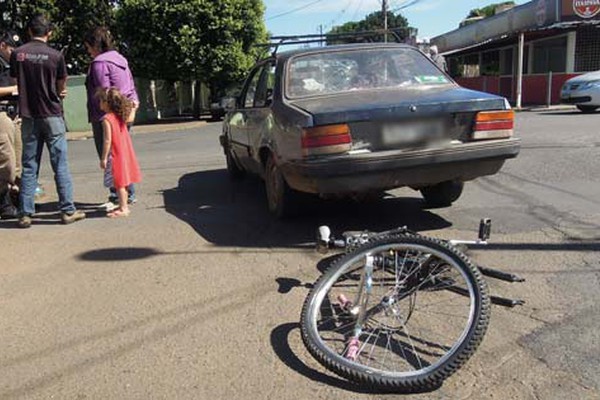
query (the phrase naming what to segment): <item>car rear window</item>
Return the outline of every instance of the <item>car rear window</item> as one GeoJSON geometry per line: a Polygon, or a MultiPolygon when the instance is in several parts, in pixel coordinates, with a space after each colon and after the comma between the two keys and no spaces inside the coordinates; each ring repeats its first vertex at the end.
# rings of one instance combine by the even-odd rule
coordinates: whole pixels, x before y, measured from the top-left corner
{"type": "Polygon", "coordinates": [[[294,98],[323,95],[353,91],[427,85],[449,84],[449,79],[424,55],[415,49],[409,48],[363,49],[313,54],[302,56],[297,56],[290,61],[288,65],[286,84],[286,94],[288,98],[294,98]]]}

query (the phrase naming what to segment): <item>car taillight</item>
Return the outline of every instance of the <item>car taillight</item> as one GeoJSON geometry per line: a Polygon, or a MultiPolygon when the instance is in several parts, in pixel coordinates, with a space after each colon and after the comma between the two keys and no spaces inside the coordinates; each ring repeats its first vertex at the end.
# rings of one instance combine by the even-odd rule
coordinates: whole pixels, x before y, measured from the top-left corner
{"type": "Polygon", "coordinates": [[[349,125],[345,124],[338,124],[334,125],[327,125],[308,128],[304,129],[301,142],[304,155],[332,154],[345,152],[350,150],[352,141],[349,125]]]}
{"type": "Polygon", "coordinates": [[[501,111],[491,111],[479,112],[476,117],[474,130],[472,138],[476,140],[488,139],[509,138],[513,135],[514,125],[514,110],[503,110],[501,111]]]}

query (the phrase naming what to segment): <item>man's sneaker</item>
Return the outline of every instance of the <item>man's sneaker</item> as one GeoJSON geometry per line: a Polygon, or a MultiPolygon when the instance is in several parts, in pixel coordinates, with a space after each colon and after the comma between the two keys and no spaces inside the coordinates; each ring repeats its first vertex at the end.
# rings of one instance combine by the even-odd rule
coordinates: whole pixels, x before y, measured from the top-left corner
{"type": "Polygon", "coordinates": [[[128,198],[128,204],[133,204],[137,203],[137,198],[135,196],[131,196],[129,197],[128,198]]]}
{"type": "Polygon", "coordinates": [[[21,228],[30,228],[32,223],[32,221],[31,216],[25,215],[20,216],[18,222],[18,227],[21,228]]]}
{"type": "Polygon", "coordinates": [[[75,222],[81,220],[85,219],[86,216],[85,213],[79,210],[77,210],[71,213],[62,213],[61,216],[61,220],[63,224],[70,224],[75,222]]]}

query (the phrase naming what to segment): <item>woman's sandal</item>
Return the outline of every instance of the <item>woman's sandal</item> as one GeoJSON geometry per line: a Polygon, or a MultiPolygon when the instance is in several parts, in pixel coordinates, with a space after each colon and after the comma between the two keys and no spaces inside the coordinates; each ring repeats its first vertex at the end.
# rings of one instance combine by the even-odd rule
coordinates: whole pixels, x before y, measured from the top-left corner
{"type": "Polygon", "coordinates": [[[119,209],[107,213],[107,217],[109,218],[113,218],[128,217],[130,213],[130,211],[125,212],[119,209]]]}

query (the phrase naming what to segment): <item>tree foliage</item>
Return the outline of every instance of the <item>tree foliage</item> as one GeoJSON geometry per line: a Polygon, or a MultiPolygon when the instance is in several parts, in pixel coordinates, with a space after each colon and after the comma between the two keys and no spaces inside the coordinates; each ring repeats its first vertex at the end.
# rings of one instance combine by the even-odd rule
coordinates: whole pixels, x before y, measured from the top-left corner
{"type": "Polygon", "coordinates": [[[7,0],[0,2],[0,15],[3,27],[17,31],[24,37],[26,37],[25,27],[32,16],[38,13],[43,13],[51,19],[55,27],[50,43],[58,49],[64,49],[66,61],[71,67],[69,72],[73,74],[84,73],[89,60],[82,42],[84,34],[90,27],[98,25],[113,26],[113,11],[117,1],[111,0],[7,0]]]}
{"type": "Polygon", "coordinates": [[[198,79],[209,83],[212,89],[223,87],[229,83],[240,79],[256,60],[257,50],[254,46],[257,42],[265,41],[267,35],[263,20],[264,6],[262,0],[124,0],[117,11],[117,23],[120,37],[127,49],[127,55],[138,76],[176,80],[191,80],[198,79]]]}
{"type": "Polygon", "coordinates": [[[469,13],[467,17],[468,18],[478,17],[482,17],[486,18],[495,15],[496,9],[497,7],[506,5],[510,5],[514,6],[516,2],[512,1],[506,1],[504,2],[496,3],[480,8],[472,9],[469,13]]]}
{"type": "MultiPolygon", "coordinates": [[[[366,16],[363,20],[357,21],[351,21],[339,26],[335,27],[326,34],[339,34],[372,31],[383,29],[383,11],[377,11],[366,16]]],[[[402,42],[409,37],[410,27],[406,18],[400,14],[395,14],[390,11],[387,12],[388,25],[388,29],[393,29],[402,42]]],[[[346,43],[370,41],[379,42],[384,42],[384,35],[377,35],[373,36],[358,36],[353,38],[335,39],[329,39],[328,44],[339,43],[346,43]]],[[[393,39],[387,39],[393,41],[393,39]]]]}

